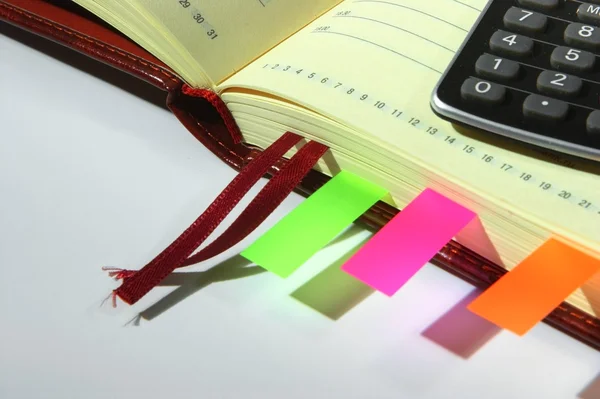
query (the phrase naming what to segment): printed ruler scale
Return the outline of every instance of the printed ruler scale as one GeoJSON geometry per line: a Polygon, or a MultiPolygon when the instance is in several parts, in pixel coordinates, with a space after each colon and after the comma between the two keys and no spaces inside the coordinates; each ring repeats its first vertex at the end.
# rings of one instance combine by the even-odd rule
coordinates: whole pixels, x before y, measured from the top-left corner
{"type": "Polygon", "coordinates": [[[409,115],[398,107],[394,107],[393,102],[386,99],[375,96],[371,93],[346,84],[329,75],[325,75],[300,66],[294,66],[283,62],[264,64],[263,69],[279,72],[283,72],[336,91],[341,95],[349,96],[356,101],[361,102],[366,107],[375,107],[390,118],[394,118],[400,123],[406,123],[433,139],[443,142],[464,156],[478,159],[487,167],[500,169],[511,176],[521,184],[531,190],[539,190],[549,196],[555,196],[575,207],[579,208],[600,219],[600,198],[573,190],[568,187],[554,184],[551,177],[530,173],[525,169],[513,163],[509,163],[496,154],[479,150],[475,144],[454,132],[447,132],[417,115],[409,115]]]}

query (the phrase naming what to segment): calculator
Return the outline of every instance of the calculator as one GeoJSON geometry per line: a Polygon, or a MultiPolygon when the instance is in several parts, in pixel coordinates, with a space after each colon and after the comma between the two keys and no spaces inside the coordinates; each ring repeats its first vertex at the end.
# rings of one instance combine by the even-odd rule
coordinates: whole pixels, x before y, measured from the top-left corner
{"type": "Polygon", "coordinates": [[[569,0],[490,0],[433,92],[431,106],[437,115],[452,122],[473,127],[548,149],[600,162],[600,0],[581,1],[569,0]]]}

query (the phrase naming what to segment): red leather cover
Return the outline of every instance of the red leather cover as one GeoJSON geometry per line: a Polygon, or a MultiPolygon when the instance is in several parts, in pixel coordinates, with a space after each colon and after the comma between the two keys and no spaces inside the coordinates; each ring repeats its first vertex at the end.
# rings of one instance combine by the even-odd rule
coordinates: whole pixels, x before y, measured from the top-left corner
{"type": "MultiPolygon", "coordinates": [[[[218,99],[199,97],[197,92],[186,87],[181,80],[163,63],[96,17],[67,0],[0,0],[0,21],[4,21],[78,51],[101,62],[128,73],[165,91],[168,106],[174,114],[198,140],[222,160],[238,170],[257,155],[260,149],[241,142],[241,137],[236,129],[228,129],[223,120],[223,114],[215,106],[218,99]]],[[[487,288],[507,271],[453,241],[444,247],[434,258],[433,263],[480,288],[487,288]]],[[[600,351],[600,320],[564,302],[543,321],[600,351]]],[[[398,210],[384,203],[377,203],[357,221],[373,229],[381,227],[397,214],[398,210]]],[[[296,189],[300,194],[310,195],[330,178],[313,170],[296,189]]],[[[281,163],[287,162],[282,158],[281,163]]]]}

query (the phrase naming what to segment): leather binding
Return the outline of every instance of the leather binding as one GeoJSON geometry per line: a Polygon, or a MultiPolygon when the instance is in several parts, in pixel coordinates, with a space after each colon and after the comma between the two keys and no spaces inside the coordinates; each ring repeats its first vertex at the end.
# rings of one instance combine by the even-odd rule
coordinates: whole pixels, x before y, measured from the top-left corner
{"type": "MultiPolygon", "coordinates": [[[[258,154],[261,149],[245,143],[236,127],[232,126],[228,112],[217,96],[205,90],[195,90],[186,86],[176,74],[156,58],[93,15],[67,0],[0,0],[0,20],[75,50],[98,61],[134,76],[164,91],[168,107],[186,128],[205,146],[218,157],[232,167],[239,170],[258,154]]],[[[453,241],[448,244],[432,259],[432,263],[481,289],[487,288],[507,271],[453,241]]],[[[600,351],[600,320],[566,303],[562,303],[549,315],[545,318],[544,322],[600,351]]],[[[380,201],[360,217],[358,223],[375,230],[380,228],[396,215],[398,210],[380,201]]],[[[309,195],[325,183],[330,177],[312,170],[295,190],[302,195],[309,195]]],[[[280,168],[287,160],[282,158],[274,168],[280,168]]]]}

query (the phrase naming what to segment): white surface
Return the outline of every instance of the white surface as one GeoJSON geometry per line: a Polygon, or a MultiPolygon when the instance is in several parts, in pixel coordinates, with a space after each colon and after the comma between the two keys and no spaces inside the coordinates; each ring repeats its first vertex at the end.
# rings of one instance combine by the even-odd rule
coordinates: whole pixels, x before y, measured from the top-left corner
{"type": "MultiPolygon", "coordinates": [[[[367,235],[361,232],[325,249],[286,281],[267,273],[207,285],[151,321],[141,320],[139,326],[125,323],[175,288],[158,288],[132,308],[120,302],[117,310],[99,304],[117,284],[99,269],[104,264],[136,269],[152,258],[195,218],[235,174],[201,146],[171,114],[110,85],[0,35],[0,273],[0,398],[264,398],[575,398],[600,372],[598,353],[542,323],[523,339],[503,330],[468,359],[458,357],[419,334],[471,291],[471,286],[437,268],[428,265],[392,299],[375,293],[335,322],[292,298],[290,294],[367,235]]],[[[189,270],[205,270],[235,254],[249,244],[256,233],[230,253],[189,270]]],[[[302,200],[293,194],[258,234],[302,200]]]]}

